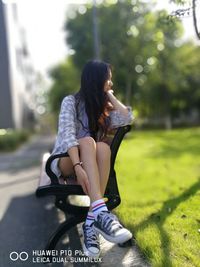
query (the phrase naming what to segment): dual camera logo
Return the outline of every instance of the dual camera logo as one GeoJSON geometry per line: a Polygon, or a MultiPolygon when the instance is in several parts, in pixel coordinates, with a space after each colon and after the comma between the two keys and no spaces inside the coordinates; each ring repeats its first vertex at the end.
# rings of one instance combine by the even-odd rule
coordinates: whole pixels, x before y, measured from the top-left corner
{"type": "Polygon", "coordinates": [[[23,251],[18,253],[19,252],[14,251],[12,252],[11,252],[9,256],[10,258],[10,260],[15,261],[19,260],[24,261],[26,261],[27,260],[29,256],[27,252],[23,251]]]}

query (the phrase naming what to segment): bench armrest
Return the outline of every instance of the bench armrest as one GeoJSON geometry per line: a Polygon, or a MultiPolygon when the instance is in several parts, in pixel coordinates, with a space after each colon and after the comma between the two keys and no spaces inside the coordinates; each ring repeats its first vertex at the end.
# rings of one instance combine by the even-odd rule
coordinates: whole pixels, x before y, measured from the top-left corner
{"type": "Polygon", "coordinates": [[[69,155],[66,151],[65,153],[52,155],[49,157],[46,163],[46,165],[45,169],[47,174],[51,180],[51,185],[58,185],[59,183],[57,175],[52,171],[51,166],[51,165],[54,159],[55,160],[57,158],[69,157],[69,155]]]}

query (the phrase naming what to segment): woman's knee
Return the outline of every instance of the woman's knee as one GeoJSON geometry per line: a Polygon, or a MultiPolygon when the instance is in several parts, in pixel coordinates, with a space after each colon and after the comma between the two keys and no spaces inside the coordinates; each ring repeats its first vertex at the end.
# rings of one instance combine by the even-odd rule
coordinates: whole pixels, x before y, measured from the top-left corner
{"type": "Polygon", "coordinates": [[[96,148],[96,143],[94,139],[92,137],[88,136],[86,137],[84,137],[79,139],[79,143],[80,147],[95,148],[96,148]]]}

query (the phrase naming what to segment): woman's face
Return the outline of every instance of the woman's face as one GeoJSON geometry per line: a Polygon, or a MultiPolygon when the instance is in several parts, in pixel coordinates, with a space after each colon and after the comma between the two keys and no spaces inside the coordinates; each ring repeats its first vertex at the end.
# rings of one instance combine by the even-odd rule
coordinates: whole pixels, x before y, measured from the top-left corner
{"type": "Polygon", "coordinates": [[[107,91],[112,89],[113,84],[112,79],[112,74],[111,70],[109,70],[109,74],[108,78],[105,83],[104,86],[104,92],[108,92],[107,91]]]}

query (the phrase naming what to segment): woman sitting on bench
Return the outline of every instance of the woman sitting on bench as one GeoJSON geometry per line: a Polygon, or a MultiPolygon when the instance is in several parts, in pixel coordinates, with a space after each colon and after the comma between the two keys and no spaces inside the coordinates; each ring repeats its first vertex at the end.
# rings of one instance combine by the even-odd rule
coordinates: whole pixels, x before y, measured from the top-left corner
{"type": "Polygon", "coordinates": [[[57,137],[54,149],[52,154],[56,154],[68,152],[69,157],[54,160],[52,164],[52,169],[59,176],[67,176],[75,172],[78,184],[80,184],[85,194],[89,196],[91,205],[85,222],[82,227],[83,231],[84,241],[83,247],[85,255],[93,257],[98,257],[100,253],[99,234],[109,241],[115,243],[123,243],[132,238],[132,234],[120,224],[116,216],[109,212],[103,198],[109,175],[110,165],[110,148],[106,141],[107,132],[111,129],[130,124],[133,120],[131,108],[125,106],[114,96],[112,88],[112,77],[111,66],[105,62],[97,61],[89,61],[85,66],[82,72],[80,90],[76,94],[67,96],[63,100],[59,117],[59,124],[57,137]]]}

